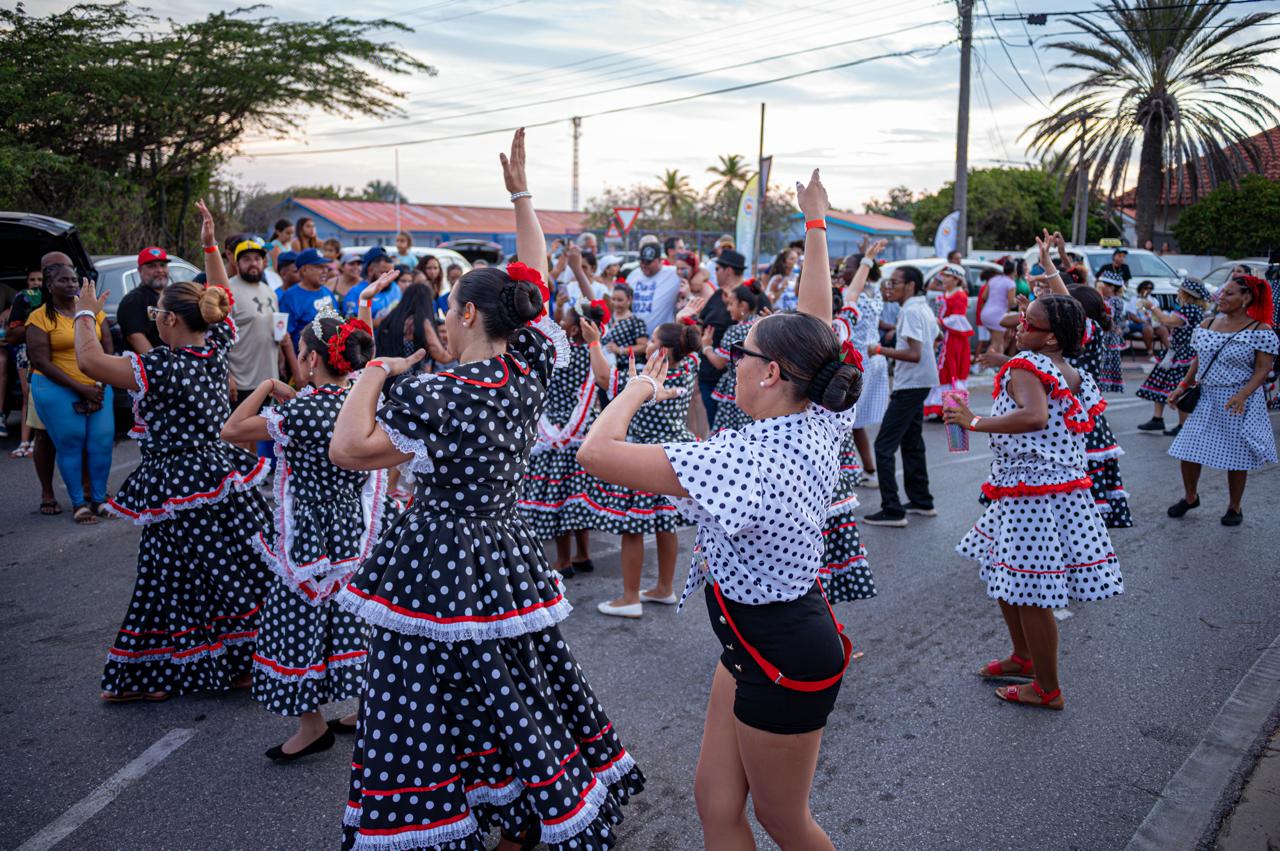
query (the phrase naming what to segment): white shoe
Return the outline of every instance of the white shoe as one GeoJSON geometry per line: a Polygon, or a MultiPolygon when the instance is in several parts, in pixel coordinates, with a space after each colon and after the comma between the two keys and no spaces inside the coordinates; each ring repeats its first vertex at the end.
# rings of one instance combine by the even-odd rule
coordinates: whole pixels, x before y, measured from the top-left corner
{"type": "Polygon", "coordinates": [[[878,478],[874,475],[870,475],[864,474],[856,487],[860,487],[870,489],[878,489],[879,485],[878,478]]]}
{"type": "Polygon", "coordinates": [[[645,602],[657,603],[665,605],[675,605],[678,601],[677,596],[673,593],[665,597],[660,597],[652,595],[642,590],[639,595],[641,600],[645,602]]]}
{"type": "Polygon", "coordinates": [[[640,603],[626,605],[616,606],[609,602],[605,601],[598,604],[597,609],[602,614],[611,616],[636,619],[642,617],[643,609],[640,603]]]}

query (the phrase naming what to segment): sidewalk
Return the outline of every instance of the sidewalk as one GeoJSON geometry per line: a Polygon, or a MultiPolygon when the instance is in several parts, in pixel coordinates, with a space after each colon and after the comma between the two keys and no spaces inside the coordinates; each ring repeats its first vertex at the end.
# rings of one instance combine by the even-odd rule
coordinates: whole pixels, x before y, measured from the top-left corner
{"type": "Polygon", "coordinates": [[[1272,851],[1280,848],[1280,729],[1277,729],[1264,749],[1252,773],[1246,781],[1234,810],[1227,816],[1217,837],[1215,848],[1221,851],[1272,851]]]}

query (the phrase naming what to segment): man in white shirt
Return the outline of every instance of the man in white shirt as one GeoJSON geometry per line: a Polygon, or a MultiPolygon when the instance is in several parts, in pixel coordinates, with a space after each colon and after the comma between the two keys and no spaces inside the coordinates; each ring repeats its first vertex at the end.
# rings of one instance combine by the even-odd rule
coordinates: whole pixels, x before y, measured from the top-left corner
{"type": "Polygon", "coordinates": [[[631,272],[626,281],[634,293],[632,311],[645,322],[650,336],[660,324],[674,322],[676,302],[679,296],[681,283],[674,267],[665,266],[661,244],[647,243],[640,248],[640,266],[631,272]]]}
{"type": "Polygon", "coordinates": [[[881,511],[864,517],[863,522],[872,525],[907,527],[906,513],[935,517],[934,501],[930,492],[923,427],[923,405],[931,389],[940,384],[934,342],[941,332],[936,316],[927,303],[922,273],[914,266],[900,266],[882,286],[884,300],[901,304],[896,326],[895,349],[873,347],[871,353],[879,353],[896,362],[889,402],[874,445],[881,498],[881,511]],[[900,500],[896,479],[895,453],[900,449],[903,462],[903,481],[908,500],[904,506],[900,500]]]}
{"type": "Polygon", "coordinates": [[[234,248],[234,261],[237,274],[229,279],[229,288],[233,301],[230,315],[237,329],[237,340],[228,353],[230,379],[234,387],[233,408],[243,402],[266,378],[279,378],[279,358],[283,355],[289,371],[298,376],[296,356],[288,333],[277,341],[274,335],[274,315],[279,309],[276,295],[265,279],[266,253],[261,243],[255,240],[244,240],[234,248]]]}

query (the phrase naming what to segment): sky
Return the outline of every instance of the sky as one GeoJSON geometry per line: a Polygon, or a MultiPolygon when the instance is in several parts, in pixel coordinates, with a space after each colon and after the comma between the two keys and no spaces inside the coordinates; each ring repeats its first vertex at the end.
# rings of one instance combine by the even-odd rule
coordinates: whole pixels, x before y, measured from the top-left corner
{"type": "MultiPolygon", "coordinates": [[[[367,0],[355,8],[336,0],[311,0],[307,4],[267,5],[265,13],[287,20],[347,15],[361,19],[390,18],[413,28],[414,32],[387,31],[385,38],[438,69],[437,76],[393,77],[405,114],[372,122],[318,113],[302,116],[295,134],[285,140],[250,135],[226,170],[233,181],[276,189],[304,183],[361,187],[370,180],[395,181],[395,147],[325,153],[326,149],[397,144],[401,194],[418,203],[498,205],[506,202],[496,155],[509,144],[509,133],[423,143],[427,140],[549,121],[528,131],[529,184],[543,209],[571,209],[572,116],[581,114],[580,191],[584,202],[608,185],[655,184],[665,168],[679,169],[698,190],[714,179],[706,170],[722,154],[741,154],[754,164],[760,139],[760,104],[765,103],[764,151],[774,158],[772,183],[788,185],[819,166],[834,207],[857,211],[894,185],[932,191],[954,177],[959,68],[955,3],[944,0],[676,0],[367,0]],[[677,103],[592,117],[592,113],[715,91],[861,60],[859,65],[677,103]]],[[[1073,78],[1053,68],[1061,55],[1027,41],[1073,28],[1063,21],[1039,27],[991,19],[987,15],[1093,9],[1085,0],[1050,5],[1042,0],[980,0],[976,7],[969,153],[971,168],[1024,163],[1029,157],[1019,136],[1027,125],[1050,112],[1053,94],[1073,78]]],[[[179,21],[241,6],[241,2],[170,0],[161,13],[179,21]]],[[[1280,0],[1233,7],[1233,12],[1280,9],[1280,0]]],[[[27,7],[35,15],[70,5],[36,1],[27,7]]],[[[1279,74],[1264,83],[1265,92],[1280,99],[1279,74]]]]}

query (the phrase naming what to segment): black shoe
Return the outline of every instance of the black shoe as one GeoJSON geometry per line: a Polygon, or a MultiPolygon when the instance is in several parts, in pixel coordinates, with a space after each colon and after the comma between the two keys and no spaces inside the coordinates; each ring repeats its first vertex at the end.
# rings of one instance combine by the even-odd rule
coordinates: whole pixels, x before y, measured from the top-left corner
{"type": "Polygon", "coordinates": [[[576,571],[572,565],[563,569],[555,568],[555,570],[559,573],[561,580],[566,580],[571,578],[576,575],[576,571]]]}
{"type": "Polygon", "coordinates": [[[896,527],[906,527],[908,522],[905,516],[889,514],[883,510],[864,517],[862,522],[868,525],[872,525],[896,527]]]}
{"type": "Polygon", "coordinates": [[[903,508],[908,513],[931,517],[937,516],[937,512],[935,508],[931,507],[925,507],[909,501],[903,508]]]}
{"type": "Polygon", "coordinates": [[[578,573],[589,573],[594,571],[595,567],[591,559],[589,558],[582,561],[571,562],[571,566],[574,571],[578,573]]]}
{"type": "Polygon", "coordinates": [[[354,735],[358,728],[358,724],[346,724],[340,719],[334,719],[327,722],[327,728],[332,733],[340,735],[354,735]]]}
{"type": "Polygon", "coordinates": [[[1185,499],[1181,499],[1176,503],[1168,508],[1167,513],[1169,517],[1176,518],[1182,518],[1189,510],[1200,507],[1200,499],[1197,497],[1193,503],[1188,503],[1185,499]]]}
{"type": "Polygon", "coordinates": [[[1150,420],[1136,427],[1141,431],[1165,431],[1165,425],[1163,419],[1158,417],[1154,417],[1150,420]]]}
{"type": "Polygon", "coordinates": [[[1176,437],[1179,433],[1182,426],[1182,424],[1178,424],[1170,428],[1165,429],[1162,433],[1166,436],[1176,437]]]}
{"type": "Polygon", "coordinates": [[[1221,525],[1231,527],[1243,525],[1243,515],[1242,511],[1235,511],[1228,509],[1225,514],[1220,518],[1221,525]]]}
{"type": "Polygon", "coordinates": [[[280,764],[288,763],[309,755],[325,751],[333,747],[336,740],[332,730],[327,730],[316,740],[301,750],[295,753],[284,753],[282,745],[275,746],[265,752],[266,757],[280,764]]]}

